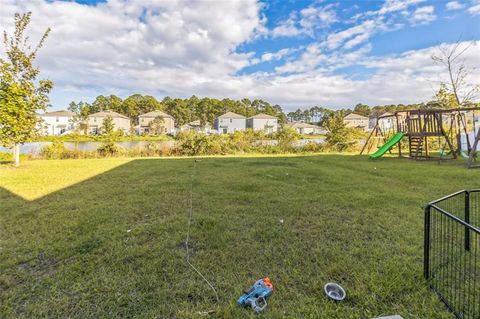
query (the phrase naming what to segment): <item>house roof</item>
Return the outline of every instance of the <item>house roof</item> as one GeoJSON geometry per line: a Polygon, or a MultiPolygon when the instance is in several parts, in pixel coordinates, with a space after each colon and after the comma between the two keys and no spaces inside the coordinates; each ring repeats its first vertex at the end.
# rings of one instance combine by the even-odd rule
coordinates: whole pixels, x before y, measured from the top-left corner
{"type": "Polygon", "coordinates": [[[351,113],[349,114],[343,118],[346,119],[362,119],[366,120],[369,118],[362,115],[360,115],[356,113],[351,113]]]}
{"type": "Polygon", "coordinates": [[[302,122],[294,122],[292,123],[288,123],[287,125],[291,126],[293,128],[310,128],[321,129],[321,127],[316,125],[311,124],[302,122]]]}
{"type": "Polygon", "coordinates": [[[164,112],[157,110],[155,111],[154,111],[146,113],[139,115],[139,117],[156,117],[169,118],[173,118],[172,116],[164,112]]]}
{"type": "Polygon", "coordinates": [[[249,117],[249,119],[278,119],[277,117],[262,113],[259,113],[259,114],[249,117]]]}
{"type": "Polygon", "coordinates": [[[241,119],[245,119],[246,117],[232,112],[228,112],[218,117],[219,118],[232,118],[241,119]]]}
{"type": "Polygon", "coordinates": [[[129,119],[130,121],[130,118],[121,114],[110,110],[105,110],[107,111],[102,111],[92,114],[89,115],[89,117],[106,117],[110,116],[113,118],[118,118],[129,119]]]}
{"type": "Polygon", "coordinates": [[[62,116],[71,117],[75,116],[75,113],[70,111],[64,110],[58,110],[60,111],[46,112],[43,114],[39,114],[39,116],[44,117],[57,117],[62,116]]]}

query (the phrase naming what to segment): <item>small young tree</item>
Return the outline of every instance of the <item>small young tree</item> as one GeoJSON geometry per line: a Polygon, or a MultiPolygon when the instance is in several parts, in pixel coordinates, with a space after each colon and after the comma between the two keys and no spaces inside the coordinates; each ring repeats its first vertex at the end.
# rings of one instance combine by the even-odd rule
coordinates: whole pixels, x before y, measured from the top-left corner
{"type": "Polygon", "coordinates": [[[352,134],[350,129],[345,126],[344,119],[345,114],[342,110],[338,112],[332,113],[323,120],[323,126],[328,132],[326,136],[325,140],[328,146],[337,151],[342,151],[346,150],[355,144],[351,139],[352,134]]]}
{"type": "Polygon", "coordinates": [[[470,48],[472,44],[465,44],[459,41],[455,45],[446,45],[440,46],[437,52],[431,56],[432,60],[445,68],[448,74],[448,81],[440,81],[440,92],[442,96],[449,95],[451,94],[454,98],[452,102],[456,104],[452,107],[462,107],[476,99],[480,92],[480,84],[469,82],[469,78],[475,67],[468,67],[465,63],[463,56],[470,48]]]}
{"type": "Polygon", "coordinates": [[[103,120],[101,130],[102,135],[111,135],[114,131],[114,127],[113,118],[110,116],[108,116],[103,120]]]}
{"type": "MultiPolygon", "coordinates": [[[[437,52],[431,56],[434,62],[444,67],[448,74],[448,81],[440,81],[440,90],[436,97],[438,103],[448,103],[452,104],[451,108],[464,107],[470,106],[478,97],[480,92],[480,84],[474,83],[471,79],[471,75],[475,68],[467,66],[463,57],[473,44],[466,44],[459,41],[453,45],[441,45],[437,52]]],[[[464,121],[460,112],[457,113],[456,129],[459,133],[462,126],[464,127],[467,141],[467,151],[471,152],[471,146],[464,121]]],[[[461,153],[461,134],[457,134],[456,138],[457,148],[457,154],[461,153]]]]}
{"type": "Polygon", "coordinates": [[[149,128],[150,134],[155,135],[159,135],[163,133],[164,131],[165,125],[163,117],[157,116],[149,123],[149,128]]]}
{"type": "Polygon", "coordinates": [[[27,43],[29,38],[24,33],[31,20],[31,12],[21,15],[15,13],[15,30],[13,36],[9,36],[5,30],[3,40],[5,47],[6,59],[0,58],[0,144],[13,149],[15,167],[20,165],[19,153],[19,146],[33,138],[37,132],[36,126],[38,122],[36,114],[37,110],[45,110],[49,102],[48,94],[53,87],[53,82],[49,80],[37,80],[39,69],[33,66],[39,47],[41,48],[50,31],[50,27],[46,30],[37,45],[32,48],[27,43]]]}

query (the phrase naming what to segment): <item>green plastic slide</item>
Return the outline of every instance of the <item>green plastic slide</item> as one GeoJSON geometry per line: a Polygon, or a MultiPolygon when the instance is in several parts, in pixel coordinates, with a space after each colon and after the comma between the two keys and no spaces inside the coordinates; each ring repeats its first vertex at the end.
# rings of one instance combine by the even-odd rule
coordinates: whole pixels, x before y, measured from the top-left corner
{"type": "Polygon", "coordinates": [[[403,132],[398,132],[388,141],[375,152],[376,153],[370,154],[371,159],[372,158],[378,158],[382,156],[388,151],[395,145],[403,138],[404,134],[403,132]]]}

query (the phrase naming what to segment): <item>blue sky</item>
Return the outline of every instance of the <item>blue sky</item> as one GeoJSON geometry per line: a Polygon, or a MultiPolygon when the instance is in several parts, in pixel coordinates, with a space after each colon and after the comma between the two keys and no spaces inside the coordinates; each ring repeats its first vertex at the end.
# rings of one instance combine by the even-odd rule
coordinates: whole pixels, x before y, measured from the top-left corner
{"type": "MultiPolygon", "coordinates": [[[[165,1],[138,0],[78,1],[33,1],[1,0],[0,27],[11,31],[13,12],[33,11],[32,39],[50,25],[53,31],[37,60],[43,76],[53,79],[56,85],[51,97],[53,109],[65,108],[70,100],[92,101],[98,94],[116,94],[124,98],[133,93],[151,94],[160,99],[167,95],[172,97],[207,96],[222,98],[262,98],[281,105],[287,110],[318,105],[335,108],[352,106],[360,102],[372,105],[421,102],[431,98],[446,73],[430,59],[432,53],[459,40],[470,48],[464,57],[468,67],[480,66],[480,0],[446,1],[411,0],[339,1],[259,1],[255,0],[165,1]]],[[[469,80],[474,82],[480,77],[476,70],[469,80]]]]}

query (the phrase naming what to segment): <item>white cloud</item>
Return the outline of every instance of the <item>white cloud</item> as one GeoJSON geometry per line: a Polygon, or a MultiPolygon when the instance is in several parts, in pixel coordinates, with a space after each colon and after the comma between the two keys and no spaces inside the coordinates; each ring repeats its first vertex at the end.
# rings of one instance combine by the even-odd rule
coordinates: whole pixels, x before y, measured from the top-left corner
{"type": "Polygon", "coordinates": [[[351,49],[361,44],[365,43],[375,34],[381,32],[391,32],[403,28],[405,24],[403,22],[409,17],[410,22],[415,25],[425,24],[436,19],[433,6],[427,6],[416,8],[412,13],[412,8],[427,0],[386,0],[379,10],[363,12],[356,14],[347,21],[356,25],[346,29],[328,35],[326,42],[326,47],[332,50],[340,48],[345,49],[351,49]]]}
{"type": "Polygon", "coordinates": [[[374,20],[367,20],[356,26],[350,28],[336,33],[330,34],[327,38],[326,44],[329,49],[335,49],[342,45],[345,41],[353,38],[346,48],[351,48],[356,45],[367,40],[373,33],[375,29],[376,23],[374,20]],[[358,36],[355,38],[352,37],[358,36]]]}
{"type": "Polygon", "coordinates": [[[425,1],[427,0],[386,0],[384,4],[380,10],[377,12],[381,15],[385,14],[404,10],[408,8],[409,6],[417,4],[425,1]]]}
{"type": "Polygon", "coordinates": [[[42,74],[53,79],[57,88],[74,86],[79,89],[94,87],[98,89],[116,88],[116,92],[128,91],[138,89],[145,91],[173,87],[173,92],[177,94],[176,88],[181,88],[181,80],[199,83],[207,79],[232,74],[250,63],[251,55],[234,53],[237,46],[254,38],[263,27],[260,9],[262,5],[255,0],[227,1],[220,1],[211,6],[211,2],[202,1],[192,2],[184,0],[170,1],[135,1],[113,0],[93,6],[82,5],[74,2],[36,0],[21,2],[13,0],[2,0],[0,19],[2,26],[11,31],[15,12],[33,11],[32,25],[28,31],[34,39],[38,39],[41,31],[51,26],[53,31],[39,54],[38,62],[42,67],[42,74]]]}
{"type": "Polygon", "coordinates": [[[296,12],[292,12],[287,20],[281,22],[278,26],[273,29],[271,33],[273,37],[292,37],[297,36],[303,33],[304,33],[301,29],[296,26],[297,20],[297,14],[296,12]]]}
{"type": "Polygon", "coordinates": [[[446,4],[446,9],[449,10],[457,10],[461,9],[465,7],[465,5],[457,1],[451,1],[446,4]]]}
{"type": "Polygon", "coordinates": [[[300,57],[296,60],[290,61],[279,67],[275,68],[275,71],[280,74],[289,73],[298,73],[310,71],[316,69],[320,64],[326,62],[328,59],[328,55],[322,54],[321,50],[320,45],[315,43],[309,45],[300,57]]]}
{"type": "Polygon", "coordinates": [[[468,8],[468,12],[473,15],[479,15],[480,13],[480,1],[478,0],[474,0],[473,2],[473,6],[472,6],[468,8]]]}
{"type": "Polygon", "coordinates": [[[434,7],[432,6],[423,6],[425,7],[420,7],[416,9],[410,19],[410,21],[414,24],[426,24],[431,22],[435,20],[436,16],[434,12],[434,7]]]}
{"type": "Polygon", "coordinates": [[[311,37],[314,37],[315,30],[327,27],[333,23],[338,21],[336,13],[334,9],[335,5],[331,4],[326,6],[316,6],[312,5],[303,9],[299,12],[295,11],[291,12],[288,19],[279,23],[272,31],[271,34],[274,37],[291,37],[301,35],[307,35],[311,37]]]}
{"type": "MultiPolygon", "coordinates": [[[[341,55],[330,57],[325,57],[324,61],[331,61],[337,68],[341,62],[347,60],[344,65],[361,65],[369,69],[373,75],[359,80],[355,80],[339,75],[333,75],[324,68],[286,75],[260,75],[254,79],[256,83],[250,91],[253,95],[261,96],[284,105],[296,105],[303,103],[307,105],[342,106],[351,106],[360,101],[369,105],[407,103],[416,103],[429,100],[438,88],[438,80],[446,80],[446,71],[441,67],[434,64],[431,58],[432,53],[437,52],[437,46],[429,48],[407,52],[389,57],[370,58],[366,56],[368,47],[349,56],[341,55]],[[279,101],[277,97],[281,97],[283,101],[279,101]]],[[[467,67],[475,66],[480,64],[480,41],[476,41],[463,56],[467,67]]],[[[475,70],[466,81],[476,83],[480,77],[480,70],[475,70]]],[[[317,48],[311,48],[311,57],[314,53],[321,54],[317,48]]],[[[461,45],[467,45],[466,41],[461,45]]]]}
{"type": "Polygon", "coordinates": [[[328,26],[333,23],[338,21],[336,13],[334,10],[334,5],[329,5],[324,7],[320,7],[310,6],[300,11],[301,18],[299,22],[300,26],[307,32],[311,32],[316,28],[323,26],[328,26]]]}
{"type": "Polygon", "coordinates": [[[269,61],[278,60],[282,59],[288,55],[298,50],[290,48],[283,48],[285,49],[280,49],[279,51],[272,53],[273,52],[268,52],[264,53],[261,57],[261,61],[265,61],[263,62],[269,61]]]}

